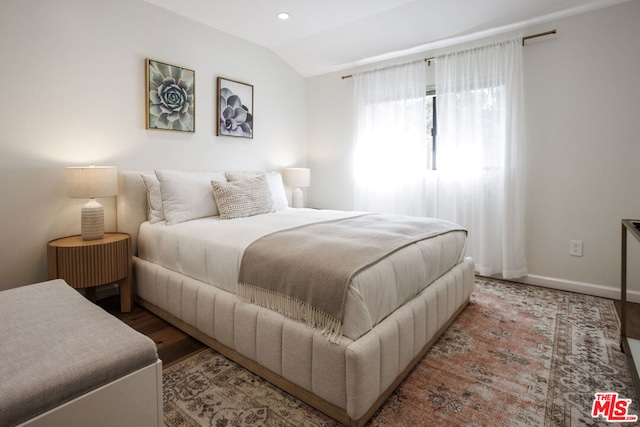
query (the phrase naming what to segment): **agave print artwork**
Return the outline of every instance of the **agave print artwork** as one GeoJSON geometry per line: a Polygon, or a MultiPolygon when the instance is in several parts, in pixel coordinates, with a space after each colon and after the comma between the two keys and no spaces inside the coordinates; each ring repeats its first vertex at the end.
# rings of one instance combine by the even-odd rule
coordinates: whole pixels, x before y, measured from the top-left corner
{"type": "Polygon", "coordinates": [[[146,128],[190,132],[195,132],[195,72],[192,70],[147,59],[146,64],[147,90],[147,113],[146,128]]]}
{"type": "Polygon", "coordinates": [[[251,85],[219,77],[217,78],[217,84],[219,99],[217,112],[219,123],[217,134],[219,136],[233,136],[253,138],[253,86],[251,85]]]}

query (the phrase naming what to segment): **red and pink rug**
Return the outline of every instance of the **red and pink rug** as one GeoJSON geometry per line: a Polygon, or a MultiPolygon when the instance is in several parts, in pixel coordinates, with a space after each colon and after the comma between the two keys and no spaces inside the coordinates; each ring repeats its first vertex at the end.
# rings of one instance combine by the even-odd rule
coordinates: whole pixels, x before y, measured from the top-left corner
{"type": "MultiPolygon", "coordinates": [[[[470,304],[461,314],[367,424],[371,426],[539,426],[610,425],[601,417],[592,419],[591,410],[596,392],[616,392],[622,397],[633,400],[627,413],[640,415],[638,403],[627,368],[625,357],[619,346],[619,324],[612,300],[513,283],[477,278],[470,304]]],[[[164,399],[165,423],[169,426],[331,426],[339,424],[210,349],[164,370],[164,399]]]]}

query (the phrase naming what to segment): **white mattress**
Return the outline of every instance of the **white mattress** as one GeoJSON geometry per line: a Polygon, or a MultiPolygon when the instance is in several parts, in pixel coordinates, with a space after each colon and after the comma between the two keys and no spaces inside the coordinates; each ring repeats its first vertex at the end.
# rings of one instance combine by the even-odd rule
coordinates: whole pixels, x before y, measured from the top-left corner
{"type": "MultiPolygon", "coordinates": [[[[138,256],[143,259],[217,287],[235,294],[238,275],[244,251],[253,241],[269,233],[306,224],[358,215],[362,212],[303,209],[289,209],[284,211],[233,220],[221,220],[217,217],[208,217],[168,226],[163,222],[152,224],[146,222],[141,226],[138,238],[138,256]]],[[[466,236],[463,231],[452,232],[413,244],[389,256],[355,276],[350,286],[345,307],[345,317],[343,321],[344,335],[354,340],[363,335],[388,315],[454,266],[463,260],[466,248],[466,236]]]]}

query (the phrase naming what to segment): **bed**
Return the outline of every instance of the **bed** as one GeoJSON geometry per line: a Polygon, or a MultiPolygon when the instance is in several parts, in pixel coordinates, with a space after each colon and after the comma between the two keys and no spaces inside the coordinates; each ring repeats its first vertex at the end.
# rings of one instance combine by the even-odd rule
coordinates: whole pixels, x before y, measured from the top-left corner
{"type": "MultiPolygon", "coordinates": [[[[344,290],[336,327],[335,316],[319,317],[316,302],[299,302],[298,298],[288,297],[284,304],[263,296],[271,290],[253,289],[256,278],[276,277],[278,269],[251,271],[251,266],[261,266],[280,256],[286,240],[268,241],[271,237],[285,238],[286,233],[308,232],[317,227],[325,237],[334,231],[326,224],[372,224],[398,220],[367,213],[288,208],[279,173],[227,172],[129,171],[119,173],[118,213],[118,231],[131,234],[134,247],[134,286],[138,303],[221,353],[345,425],[362,426],[370,418],[466,305],[473,289],[474,267],[472,259],[464,256],[467,232],[455,227],[419,239],[398,243],[374,262],[358,260],[364,266],[349,273],[348,285],[344,290]],[[263,198],[259,203],[242,205],[238,216],[237,191],[252,194],[251,200],[263,198]],[[251,255],[264,258],[265,262],[247,262],[251,255]],[[256,252],[262,242],[268,242],[261,252],[256,252]],[[264,201],[265,187],[271,197],[264,201]]],[[[319,273],[308,273],[309,280],[328,280],[319,273]]],[[[314,263],[325,264],[333,255],[314,263]]],[[[295,234],[286,239],[302,239],[295,234]]],[[[369,241],[369,247],[381,247],[369,241]]]]}

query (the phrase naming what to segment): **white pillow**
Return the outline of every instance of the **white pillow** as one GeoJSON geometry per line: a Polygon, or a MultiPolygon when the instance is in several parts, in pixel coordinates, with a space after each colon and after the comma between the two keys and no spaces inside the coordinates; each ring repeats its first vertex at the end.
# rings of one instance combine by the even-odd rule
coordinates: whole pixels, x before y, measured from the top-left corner
{"type": "Polygon", "coordinates": [[[211,181],[211,185],[213,190],[213,194],[220,212],[220,218],[224,220],[230,219],[247,217],[272,212],[274,211],[272,197],[264,175],[260,175],[251,179],[226,182],[211,181]]]}
{"type": "MultiPolygon", "coordinates": [[[[272,196],[274,211],[280,211],[288,209],[288,202],[283,183],[282,177],[279,172],[268,172],[264,174],[272,196]]],[[[245,171],[230,171],[225,173],[227,180],[231,182],[233,181],[246,180],[262,175],[263,173],[259,172],[245,171]]]]}
{"type": "Polygon", "coordinates": [[[254,178],[264,174],[263,172],[251,171],[226,171],[225,174],[227,181],[231,182],[234,181],[246,180],[254,178]]]}
{"type": "Polygon", "coordinates": [[[191,172],[167,170],[156,170],[155,172],[160,184],[164,214],[168,226],[194,219],[218,215],[220,215],[211,190],[211,181],[221,181],[226,182],[226,178],[223,172],[191,172]]]}
{"type": "Polygon", "coordinates": [[[158,180],[155,174],[149,173],[147,174],[141,174],[147,190],[147,195],[148,217],[149,222],[153,224],[165,220],[159,181],[158,180]]]}
{"type": "Polygon", "coordinates": [[[288,204],[287,197],[285,191],[281,174],[278,172],[269,172],[265,174],[265,175],[270,191],[271,191],[274,204],[274,209],[277,211],[285,210],[288,208],[288,204]]]}

